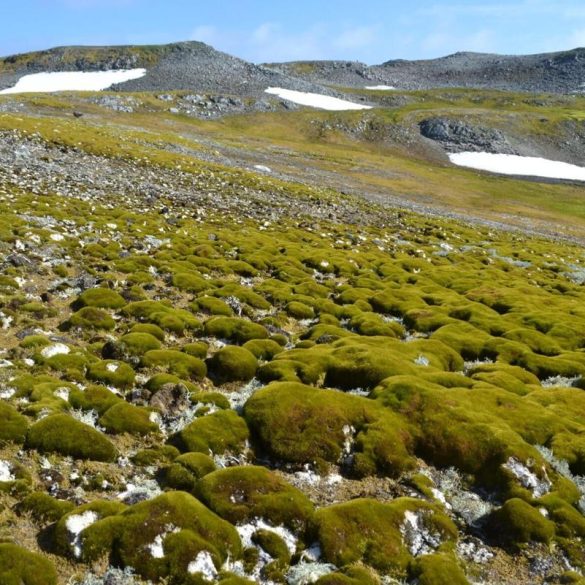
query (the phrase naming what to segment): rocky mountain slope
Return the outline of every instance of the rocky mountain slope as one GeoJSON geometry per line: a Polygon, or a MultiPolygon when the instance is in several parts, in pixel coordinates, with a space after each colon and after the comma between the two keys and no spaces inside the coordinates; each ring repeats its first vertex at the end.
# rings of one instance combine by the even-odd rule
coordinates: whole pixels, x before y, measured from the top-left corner
{"type": "Polygon", "coordinates": [[[10,86],[24,75],[42,72],[75,71],[96,71],[114,69],[147,68],[147,74],[143,78],[118,85],[115,89],[122,91],[160,91],[191,90],[228,93],[239,96],[259,96],[268,87],[273,86],[305,91],[318,90],[322,93],[328,93],[322,88],[316,88],[315,84],[245,61],[218,51],[201,42],[184,42],[157,46],[81,47],[62,47],[39,52],[0,58],[0,90],[10,86]]]}
{"type": "Polygon", "coordinates": [[[476,88],[531,92],[569,93],[585,92],[585,49],[579,48],[570,51],[524,56],[515,56],[462,52],[437,59],[415,61],[395,60],[372,66],[356,62],[328,61],[297,62],[267,65],[272,69],[317,83],[341,86],[359,87],[385,85],[408,90],[453,87],[476,88]]]}

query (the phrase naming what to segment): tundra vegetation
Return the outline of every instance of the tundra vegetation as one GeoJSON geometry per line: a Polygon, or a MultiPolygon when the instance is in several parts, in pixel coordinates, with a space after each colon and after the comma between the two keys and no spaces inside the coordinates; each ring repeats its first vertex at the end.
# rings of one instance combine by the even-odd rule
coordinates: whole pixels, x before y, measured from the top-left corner
{"type": "MultiPolygon", "coordinates": [[[[160,111],[156,96],[139,95],[146,107],[133,114],[106,114],[83,95],[2,99],[0,105],[21,104],[27,113],[0,114],[0,137],[17,143],[25,158],[41,147],[53,157],[78,156],[81,164],[121,164],[143,175],[141,184],[97,190],[73,180],[66,195],[48,181],[22,184],[19,171],[2,175],[0,191],[0,583],[34,585],[154,582],[176,585],[267,583],[318,584],[584,583],[585,554],[585,254],[579,241],[541,236],[524,230],[389,207],[336,192],[205,162],[188,153],[210,137],[253,142],[261,128],[239,118],[204,124],[160,111]],[[173,172],[193,188],[193,201],[161,191],[149,195],[149,176],[173,172]],[[68,114],[73,104],[88,115],[74,121],[68,114]]],[[[577,187],[492,178],[435,166],[439,191],[460,189],[463,206],[485,189],[512,197],[503,214],[530,203],[535,220],[552,210],[555,221],[564,221],[576,204],[577,187]]],[[[327,115],[293,112],[300,154],[346,170],[349,149],[374,164],[373,145],[330,134],[324,139],[301,137],[310,115],[321,123],[327,115]]],[[[401,160],[405,191],[431,173],[428,162],[401,160]]],[[[445,97],[429,91],[435,107],[477,107],[477,91],[445,97]]],[[[283,114],[258,116],[268,140],[282,140],[283,114]]],[[[415,92],[401,111],[379,110],[385,119],[411,116],[424,94],[415,92]]],[[[503,94],[487,94],[479,104],[494,117],[503,94]]],[[[532,123],[534,105],[512,103],[520,119],[532,123]]],[[[548,104],[547,114],[555,124],[568,106],[548,104]]],[[[582,227],[583,209],[566,224],[574,236],[582,227]]],[[[356,114],[339,117],[350,126],[356,114]]],[[[390,168],[400,156],[387,154],[390,168]]]]}

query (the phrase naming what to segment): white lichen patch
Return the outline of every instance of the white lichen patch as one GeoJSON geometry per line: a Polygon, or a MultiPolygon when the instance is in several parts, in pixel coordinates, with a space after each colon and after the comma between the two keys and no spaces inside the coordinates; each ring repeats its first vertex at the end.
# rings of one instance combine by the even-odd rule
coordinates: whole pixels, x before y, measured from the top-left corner
{"type": "Polygon", "coordinates": [[[502,467],[512,473],[518,480],[523,487],[530,490],[535,498],[539,498],[550,492],[552,485],[546,474],[545,468],[542,469],[543,475],[541,479],[524,464],[514,457],[510,457],[502,467]]]}
{"type": "Polygon", "coordinates": [[[574,377],[559,376],[550,377],[546,379],[541,382],[541,386],[544,388],[568,388],[572,387],[582,378],[578,377],[580,376],[574,377]]]}
{"type": "Polygon", "coordinates": [[[115,373],[119,368],[119,364],[115,363],[108,363],[106,366],[106,370],[111,373],[115,373]]]}
{"type": "Polygon", "coordinates": [[[11,398],[15,395],[16,391],[14,388],[9,387],[7,388],[3,388],[0,392],[0,399],[2,399],[7,400],[11,398]]]}
{"type": "Polygon", "coordinates": [[[194,561],[190,562],[187,568],[188,573],[193,574],[200,574],[206,581],[213,581],[218,577],[218,572],[213,562],[211,555],[207,550],[199,552],[194,561]]]}
{"type": "Polygon", "coordinates": [[[309,585],[317,582],[320,578],[335,572],[337,568],[333,564],[314,562],[302,562],[290,568],[286,575],[286,580],[288,585],[309,585]]]}
{"type": "Polygon", "coordinates": [[[131,483],[127,483],[125,491],[118,494],[118,499],[129,505],[155,498],[162,493],[161,489],[158,483],[153,479],[142,476],[137,476],[133,478],[131,483]]]}
{"type": "Polygon", "coordinates": [[[432,531],[426,526],[425,519],[426,512],[421,510],[415,511],[406,511],[403,522],[400,527],[400,531],[405,545],[413,556],[418,556],[431,553],[441,545],[441,537],[439,533],[432,531]]]}
{"type": "Polygon", "coordinates": [[[0,482],[7,482],[14,481],[15,477],[12,473],[12,468],[10,462],[4,460],[0,460],[0,482]]]}
{"type": "Polygon", "coordinates": [[[70,348],[66,345],[62,343],[54,343],[47,346],[42,349],[40,353],[43,358],[48,359],[57,355],[66,355],[70,353],[70,348]]]}
{"type": "Polygon", "coordinates": [[[165,557],[164,550],[164,541],[166,537],[170,534],[176,533],[180,531],[180,529],[172,525],[167,525],[164,532],[156,536],[153,542],[146,546],[152,557],[156,559],[161,559],[165,557]]]}
{"type": "Polygon", "coordinates": [[[73,553],[76,558],[80,558],[82,553],[81,538],[81,533],[88,527],[95,523],[99,518],[98,514],[93,511],[89,510],[80,514],[69,516],[66,521],[66,528],[68,532],[71,547],[73,553]]]}
{"type": "Polygon", "coordinates": [[[245,403],[259,390],[264,386],[260,381],[255,378],[249,382],[237,391],[230,393],[226,395],[230,403],[231,408],[235,410],[236,412],[241,413],[245,403]]]}
{"type": "Polygon", "coordinates": [[[56,389],[53,393],[55,397],[59,398],[65,401],[68,401],[70,392],[68,388],[66,387],[61,387],[56,389]]]}

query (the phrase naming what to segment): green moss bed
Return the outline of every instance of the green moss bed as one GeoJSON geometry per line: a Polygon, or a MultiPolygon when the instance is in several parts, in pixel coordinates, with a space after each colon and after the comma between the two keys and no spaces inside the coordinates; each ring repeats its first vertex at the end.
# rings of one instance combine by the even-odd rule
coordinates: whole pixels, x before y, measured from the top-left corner
{"type": "Polygon", "coordinates": [[[138,198],[71,199],[46,192],[34,195],[0,184],[0,249],[4,270],[0,283],[0,583],[10,585],[72,584],[113,571],[140,582],[195,585],[206,583],[294,583],[351,584],[579,583],[585,566],[585,257],[582,246],[486,227],[378,208],[330,193],[307,200],[366,210],[379,220],[347,222],[282,214],[277,221],[208,208],[200,213],[169,198],[151,207],[138,198]]]}

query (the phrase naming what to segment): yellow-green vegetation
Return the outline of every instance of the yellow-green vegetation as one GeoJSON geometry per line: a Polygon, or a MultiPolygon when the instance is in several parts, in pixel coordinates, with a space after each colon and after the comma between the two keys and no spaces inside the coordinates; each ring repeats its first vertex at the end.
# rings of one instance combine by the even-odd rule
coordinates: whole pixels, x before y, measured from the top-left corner
{"type": "Polygon", "coordinates": [[[57,574],[49,560],[38,554],[32,553],[21,547],[14,544],[6,543],[0,543],[0,582],[6,585],[57,585],[57,574]]]}
{"type": "MultiPolygon", "coordinates": [[[[496,226],[397,211],[305,184],[292,184],[270,176],[229,168],[191,157],[191,150],[216,139],[218,147],[249,148],[249,162],[266,147],[298,159],[304,167],[337,174],[338,187],[353,177],[351,185],[391,187],[414,197],[431,191],[447,206],[456,198],[462,209],[478,204],[478,216],[529,210],[527,217],[566,221],[567,235],[582,228],[582,190],[569,185],[542,185],[451,169],[399,148],[347,135],[343,127],[361,123],[363,115],[298,111],[206,122],[169,114],[154,96],[143,96],[145,108],[132,115],[110,113],[87,101],[87,96],[22,97],[30,116],[0,115],[0,132],[31,147],[41,144],[154,179],[163,172],[167,187],[152,194],[96,191],[89,186],[65,197],[43,187],[32,193],[7,180],[0,180],[0,579],[12,585],[51,585],[56,581],[34,581],[26,568],[49,562],[57,568],[61,584],[110,564],[134,568],[145,580],[190,585],[206,582],[198,572],[189,572],[205,564],[216,582],[228,584],[289,579],[320,545],[322,562],[334,565],[317,581],[325,584],[378,584],[385,576],[426,584],[492,581],[525,583],[522,570],[538,554],[546,561],[551,582],[560,580],[568,559],[574,569],[585,570],[585,255],[581,245],[496,226]],[[338,125],[316,139],[311,121],[338,125]],[[67,108],[74,104],[94,117],[70,118],[67,108]]],[[[505,123],[509,114],[527,125],[539,113],[559,125],[575,118],[583,98],[547,99],[548,106],[511,96],[454,91],[407,94],[408,101],[391,111],[374,112],[383,124],[415,123],[437,108],[505,123]]],[[[34,579],[52,569],[35,568],[34,579]]]]}

